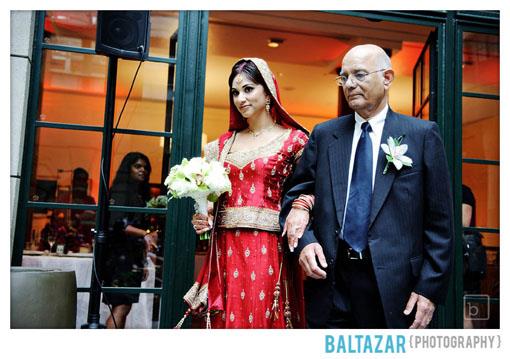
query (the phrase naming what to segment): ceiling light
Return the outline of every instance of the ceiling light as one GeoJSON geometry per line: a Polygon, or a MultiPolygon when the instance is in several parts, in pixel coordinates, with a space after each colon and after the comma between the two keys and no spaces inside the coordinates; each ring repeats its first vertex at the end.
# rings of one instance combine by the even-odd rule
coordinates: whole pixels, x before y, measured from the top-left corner
{"type": "Polygon", "coordinates": [[[280,46],[284,41],[284,39],[278,38],[270,38],[268,41],[267,46],[271,48],[276,48],[280,46]]]}

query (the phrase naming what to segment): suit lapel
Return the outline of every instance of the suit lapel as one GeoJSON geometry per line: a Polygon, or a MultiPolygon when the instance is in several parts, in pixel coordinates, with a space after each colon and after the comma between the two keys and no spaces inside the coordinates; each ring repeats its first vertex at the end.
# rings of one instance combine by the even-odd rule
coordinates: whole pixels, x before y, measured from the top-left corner
{"type": "MultiPolygon", "coordinates": [[[[375,181],[371,207],[371,214],[369,228],[373,223],[385,200],[386,199],[395,178],[395,171],[389,169],[386,174],[383,174],[384,167],[386,166],[386,156],[383,150],[379,147],[377,167],[376,168],[375,181]]],[[[398,133],[398,116],[389,108],[386,118],[381,139],[381,144],[386,142],[389,136],[391,136],[395,138],[403,134],[398,133]]]]}
{"type": "Polygon", "coordinates": [[[348,182],[349,166],[355,121],[353,115],[338,122],[339,124],[337,131],[333,132],[334,139],[328,149],[328,155],[330,166],[333,194],[337,218],[339,225],[341,225],[343,220],[343,215],[345,207],[347,187],[348,182]]]}

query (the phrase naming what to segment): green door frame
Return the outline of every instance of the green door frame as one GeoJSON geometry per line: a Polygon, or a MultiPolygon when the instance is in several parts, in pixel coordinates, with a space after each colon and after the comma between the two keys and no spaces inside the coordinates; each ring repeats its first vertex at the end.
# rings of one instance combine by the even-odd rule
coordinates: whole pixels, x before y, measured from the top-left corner
{"type": "MultiPolygon", "coordinates": [[[[181,89],[175,94],[174,125],[174,136],[171,155],[171,166],[180,163],[183,157],[200,156],[201,140],[202,136],[205,83],[205,70],[207,53],[208,11],[181,11],[179,21],[179,27],[177,53],[177,58],[182,66],[177,66],[176,79],[176,89],[181,89]]],[[[164,291],[161,300],[160,328],[173,328],[184,314],[185,306],[182,297],[191,286],[193,281],[195,246],[196,235],[192,230],[190,222],[193,211],[192,201],[188,199],[169,202],[166,220],[167,236],[165,240],[165,263],[163,275],[164,291]]]]}

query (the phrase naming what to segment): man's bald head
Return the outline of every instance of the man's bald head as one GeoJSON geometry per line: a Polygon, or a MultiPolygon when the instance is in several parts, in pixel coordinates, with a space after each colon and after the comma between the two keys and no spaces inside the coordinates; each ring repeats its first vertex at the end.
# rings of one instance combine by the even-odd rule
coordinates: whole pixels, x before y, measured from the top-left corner
{"type": "Polygon", "coordinates": [[[352,57],[356,57],[363,58],[367,61],[369,61],[377,67],[381,69],[388,69],[392,68],[391,61],[389,57],[384,50],[380,47],[376,45],[370,44],[364,44],[353,47],[349,50],[344,57],[344,61],[352,57]]]}

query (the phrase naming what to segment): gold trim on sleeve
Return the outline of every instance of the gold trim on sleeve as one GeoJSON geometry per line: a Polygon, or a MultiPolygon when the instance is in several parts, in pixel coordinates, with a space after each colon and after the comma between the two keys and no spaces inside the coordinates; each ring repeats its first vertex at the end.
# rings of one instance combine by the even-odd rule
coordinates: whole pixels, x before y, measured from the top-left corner
{"type": "Polygon", "coordinates": [[[204,150],[205,159],[210,162],[212,160],[218,160],[219,154],[219,142],[220,141],[216,140],[205,145],[204,150]]]}

